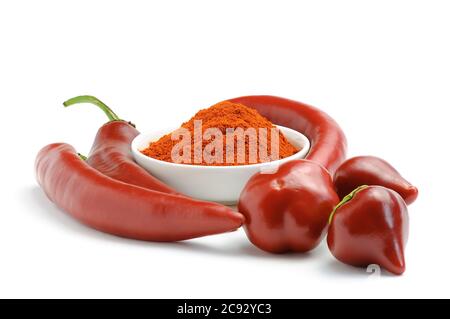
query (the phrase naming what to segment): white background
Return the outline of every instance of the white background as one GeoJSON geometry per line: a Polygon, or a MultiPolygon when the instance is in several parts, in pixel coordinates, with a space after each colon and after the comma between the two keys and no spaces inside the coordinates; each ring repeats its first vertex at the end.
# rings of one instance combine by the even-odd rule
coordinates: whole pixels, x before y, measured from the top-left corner
{"type": "Polygon", "coordinates": [[[449,155],[450,49],[450,6],[448,1],[158,1],[5,1],[0,3],[0,72],[1,134],[0,297],[251,297],[450,297],[449,231],[450,219],[449,155]],[[122,118],[134,121],[141,131],[177,126],[198,110],[224,99],[247,94],[273,94],[303,101],[324,109],[340,123],[348,137],[350,155],[373,154],[387,159],[421,190],[420,199],[410,207],[411,229],[407,252],[407,272],[401,277],[384,275],[375,279],[361,270],[340,264],[330,255],[325,244],[307,255],[268,255],[251,246],[243,231],[173,244],[150,243],[121,239],[86,228],[59,210],[47,200],[35,182],[33,164],[37,151],[47,143],[63,141],[73,144],[80,152],[87,153],[97,129],[106,119],[94,106],[80,105],[65,110],[61,104],[65,99],[81,94],[93,94],[107,102],[122,118]]]}

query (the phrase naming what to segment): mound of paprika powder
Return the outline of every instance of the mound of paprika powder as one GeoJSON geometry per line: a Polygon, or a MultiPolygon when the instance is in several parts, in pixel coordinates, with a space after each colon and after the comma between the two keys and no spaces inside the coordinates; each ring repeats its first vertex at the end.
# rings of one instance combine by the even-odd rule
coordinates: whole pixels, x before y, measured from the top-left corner
{"type": "MultiPolygon", "coordinates": [[[[205,149],[214,139],[202,138],[201,142],[196,144],[193,138],[191,139],[190,156],[189,164],[217,166],[232,165],[245,165],[266,162],[269,160],[281,159],[292,155],[299,151],[286,138],[270,121],[261,115],[255,110],[239,103],[224,101],[205,109],[199,111],[188,121],[182,124],[181,128],[188,130],[192,137],[194,134],[196,121],[201,121],[201,130],[202,134],[209,129],[218,129],[222,134],[223,143],[219,144],[223,147],[223,160],[211,162],[201,158],[201,160],[195,160],[195,154],[196,150],[202,154],[205,149]],[[258,153],[253,159],[250,155],[250,137],[245,135],[243,141],[245,141],[244,149],[245,157],[244,159],[238,157],[239,151],[238,136],[233,136],[234,143],[227,143],[227,132],[230,129],[255,129],[256,135],[256,147],[259,151],[262,146],[269,158],[258,153]],[[272,134],[275,130],[278,136],[278,142],[273,145],[278,145],[278,153],[276,159],[269,156],[274,154],[272,147],[272,134]],[[232,158],[227,157],[227,148],[233,147],[232,158]],[[260,129],[267,129],[263,138],[260,129]]],[[[149,144],[146,149],[140,150],[143,154],[156,159],[169,162],[174,162],[172,151],[180,139],[173,138],[174,131],[149,144]]]]}

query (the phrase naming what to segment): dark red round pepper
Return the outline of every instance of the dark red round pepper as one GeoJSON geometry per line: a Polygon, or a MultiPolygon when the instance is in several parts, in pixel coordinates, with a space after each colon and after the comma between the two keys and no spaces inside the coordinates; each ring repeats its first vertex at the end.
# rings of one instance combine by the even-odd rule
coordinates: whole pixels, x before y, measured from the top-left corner
{"type": "Polygon", "coordinates": [[[398,171],[387,162],[380,158],[372,156],[360,156],[346,160],[336,171],[334,177],[334,182],[337,192],[341,199],[359,186],[364,185],[377,185],[389,188],[400,194],[407,204],[410,204],[414,202],[418,196],[418,189],[402,177],[398,171]]]}
{"type": "Polygon", "coordinates": [[[324,237],[327,227],[330,213],[339,200],[338,196],[335,192],[331,177],[326,169],[317,163],[306,160],[295,160],[280,166],[276,174],[256,174],[249,180],[240,197],[238,209],[246,218],[245,230],[251,242],[262,250],[274,253],[281,253],[290,251],[301,252],[306,252],[316,247],[324,237]]]}
{"type": "Polygon", "coordinates": [[[345,160],[347,145],[345,135],[337,123],[328,115],[324,112],[312,106],[299,102],[275,96],[245,96],[243,97],[234,98],[228,101],[243,104],[256,110],[275,124],[281,125],[298,131],[304,134],[310,141],[311,147],[306,159],[317,162],[328,169],[332,175],[336,168],[345,160]]]}
{"type": "Polygon", "coordinates": [[[355,266],[365,267],[371,264],[377,264],[392,273],[400,275],[405,271],[404,249],[408,239],[409,221],[407,207],[401,196],[396,192],[382,186],[362,186],[355,190],[344,198],[331,215],[327,239],[328,245],[331,252],[337,259],[344,263],[355,266]]]}
{"type": "Polygon", "coordinates": [[[47,145],[38,154],[36,160],[36,173],[38,182],[50,200],[62,209],[84,224],[104,232],[128,238],[153,241],[177,241],[235,230],[242,225],[244,218],[241,214],[236,212],[225,206],[209,202],[200,201],[181,196],[154,191],[115,180],[97,171],[80,158],[72,146],[60,143],[47,145]]]}
{"type": "Polygon", "coordinates": [[[166,193],[177,194],[175,190],[151,175],[134,161],[131,151],[131,141],[140,133],[133,124],[120,119],[108,106],[98,99],[92,96],[78,96],[64,102],[64,106],[68,106],[79,103],[91,103],[96,105],[105,112],[110,121],[102,126],[98,131],[89,155],[86,160],[88,164],[97,170],[106,175],[117,180],[149,189],[166,193]]]}

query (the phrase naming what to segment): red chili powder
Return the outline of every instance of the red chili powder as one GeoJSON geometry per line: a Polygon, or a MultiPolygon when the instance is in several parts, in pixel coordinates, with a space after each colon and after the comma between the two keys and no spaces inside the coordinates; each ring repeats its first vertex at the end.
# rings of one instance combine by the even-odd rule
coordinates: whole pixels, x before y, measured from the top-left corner
{"type": "MultiPolygon", "coordinates": [[[[234,155],[234,160],[231,162],[227,161],[226,152],[227,148],[226,137],[226,129],[234,129],[241,128],[244,130],[251,128],[255,129],[256,135],[256,144],[259,150],[260,145],[267,150],[267,155],[271,156],[271,142],[272,140],[271,129],[276,127],[270,121],[261,115],[255,110],[242,104],[225,101],[214,105],[206,109],[201,110],[188,121],[182,124],[181,128],[187,129],[191,133],[190,164],[222,166],[227,165],[244,165],[265,162],[271,159],[264,158],[257,153],[256,162],[250,162],[250,140],[248,136],[245,136],[245,160],[240,162],[238,156],[238,149],[237,136],[234,136],[234,155]],[[195,162],[195,154],[196,146],[201,146],[202,153],[206,146],[211,143],[215,139],[206,140],[203,138],[200,144],[194,144],[194,121],[201,120],[201,125],[202,133],[209,128],[218,128],[223,135],[223,158],[222,162],[207,162],[203,157],[200,164],[195,162]],[[267,134],[263,144],[263,139],[258,132],[260,128],[266,129],[267,134]]],[[[173,140],[171,132],[158,140],[149,144],[147,148],[141,151],[143,154],[159,160],[170,162],[174,162],[172,158],[172,149],[181,140],[173,140]]],[[[299,151],[296,147],[294,147],[278,129],[274,129],[279,133],[279,154],[277,159],[281,159],[292,155],[299,151]]],[[[211,155],[215,155],[216,150],[212,150],[211,155]]]]}

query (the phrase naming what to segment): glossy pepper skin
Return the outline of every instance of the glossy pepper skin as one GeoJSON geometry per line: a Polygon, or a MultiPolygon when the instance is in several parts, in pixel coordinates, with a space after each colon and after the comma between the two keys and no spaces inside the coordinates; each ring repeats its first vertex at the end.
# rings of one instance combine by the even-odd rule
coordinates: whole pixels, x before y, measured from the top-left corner
{"type": "Polygon", "coordinates": [[[276,174],[264,174],[258,173],[249,180],[240,197],[238,209],[246,218],[245,230],[250,241],[256,246],[263,250],[274,253],[297,252],[306,252],[316,247],[324,237],[327,227],[330,213],[339,200],[333,186],[332,179],[327,170],[317,163],[306,160],[297,160],[281,165],[276,174]]]}
{"type": "Polygon", "coordinates": [[[418,189],[402,177],[398,171],[394,167],[384,160],[380,158],[372,156],[358,156],[347,160],[335,171],[334,180],[337,192],[341,199],[348,194],[361,185],[374,185],[383,186],[399,193],[408,205],[414,202],[418,196],[418,189]]]}
{"type": "Polygon", "coordinates": [[[259,95],[261,96],[246,96],[230,99],[231,102],[243,104],[256,110],[275,124],[281,125],[298,131],[304,134],[310,141],[311,147],[306,159],[317,162],[326,168],[332,174],[341,163],[345,160],[346,156],[347,143],[344,133],[337,123],[326,113],[312,106],[299,102],[275,96],[259,95]]]}
{"type": "Polygon", "coordinates": [[[98,131],[89,155],[86,160],[89,165],[105,175],[117,180],[149,189],[166,193],[177,194],[175,190],[154,177],[136,163],[133,158],[131,151],[131,142],[139,133],[133,124],[120,119],[108,106],[98,99],[92,96],[78,96],[63,103],[67,106],[79,103],[91,103],[96,105],[105,112],[110,121],[102,126],[98,131]]]}
{"type": "Polygon", "coordinates": [[[181,196],[154,191],[119,181],[104,175],[93,168],[80,158],[73,147],[67,144],[60,143],[47,145],[38,153],[35,164],[37,180],[49,199],[62,209],[84,224],[104,232],[127,238],[152,241],[177,241],[235,230],[241,226],[244,219],[242,215],[222,205],[200,201],[181,196]]]}
{"type": "Polygon", "coordinates": [[[371,264],[377,264],[393,274],[400,275],[405,271],[404,249],[407,242],[409,229],[409,218],[406,204],[399,194],[389,189],[379,186],[362,186],[346,197],[337,207],[331,216],[327,239],[328,247],[333,255],[342,262],[354,266],[365,267],[371,264]]]}

